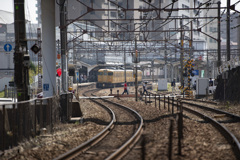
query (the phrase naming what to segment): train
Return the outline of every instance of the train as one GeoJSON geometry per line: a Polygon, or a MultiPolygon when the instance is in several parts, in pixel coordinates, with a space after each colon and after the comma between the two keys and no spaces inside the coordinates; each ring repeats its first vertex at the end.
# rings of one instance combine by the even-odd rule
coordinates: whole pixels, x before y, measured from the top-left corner
{"type": "MultiPolygon", "coordinates": [[[[99,88],[111,88],[123,86],[123,85],[125,81],[125,75],[124,70],[112,69],[99,69],[98,72],[97,78],[97,82],[96,87],[99,88]]],[[[133,85],[135,82],[134,71],[132,70],[126,70],[126,81],[128,85],[133,85]]],[[[142,72],[141,70],[137,70],[137,79],[138,83],[141,83],[142,81],[142,72]]]]}

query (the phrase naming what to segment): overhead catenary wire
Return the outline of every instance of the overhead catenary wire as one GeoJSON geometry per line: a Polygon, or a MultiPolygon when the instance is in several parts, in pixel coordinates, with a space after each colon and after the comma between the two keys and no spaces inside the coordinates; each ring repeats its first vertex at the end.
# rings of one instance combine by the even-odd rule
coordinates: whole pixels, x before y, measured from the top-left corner
{"type": "MultiPolygon", "coordinates": [[[[110,46],[114,45],[114,44],[118,44],[114,42],[114,43],[109,43],[110,46]]],[[[150,20],[146,22],[149,22],[149,23],[154,20],[152,17],[153,20],[150,20]]],[[[208,11],[212,7],[208,6],[208,11]]],[[[148,36],[149,39],[153,38],[154,37],[148,36]]],[[[147,43],[143,41],[143,42],[140,43],[148,44],[147,43]]],[[[155,45],[159,43],[155,43],[155,45]]],[[[144,24],[145,26],[147,23],[144,24]]],[[[121,31],[117,32],[120,33],[121,31]]],[[[168,19],[167,21],[169,21],[168,19]]],[[[124,28],[122,28],[123,30],[124,28]]],[[[147,31],[145,33],[147,33],[147,31]]],[[[103,40],[104,43],[104,40],[103,40]]],[[[204,24],[203,24],[204,25],[204,24]]],[[[201,26],[202,27],[202,26],[201,26]]],[[[144,32],[144,31],[143,31],[144,32]]],[[[127,42],[126,43],[127,43],[127,42]]]]}

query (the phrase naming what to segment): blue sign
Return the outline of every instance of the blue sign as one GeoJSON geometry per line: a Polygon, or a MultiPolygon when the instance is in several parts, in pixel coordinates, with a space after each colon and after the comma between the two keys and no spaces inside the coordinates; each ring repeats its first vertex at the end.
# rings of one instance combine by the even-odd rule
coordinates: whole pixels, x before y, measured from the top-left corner
{"type": "Polygon", "coordinates": [[[76,72],[76,76],[78,82],[79,80],[79,72],[76,72]]]}
{"type": "Polygon", "coordinates": [[[195,70],[193,71],[194,75],[199,75],[199,70],[195,70]]]}
{"type": "Polygon", "coordinates": [[[43,90],[45,91],[49,91],[49,84],[43,84],[43,90]]]}
{"type": "Polygon", "coordinates": [[[10,52],[12,49],[12,45],[10,44],[6,44],[4,45],[4,49],[6,52],[10,52]]]}

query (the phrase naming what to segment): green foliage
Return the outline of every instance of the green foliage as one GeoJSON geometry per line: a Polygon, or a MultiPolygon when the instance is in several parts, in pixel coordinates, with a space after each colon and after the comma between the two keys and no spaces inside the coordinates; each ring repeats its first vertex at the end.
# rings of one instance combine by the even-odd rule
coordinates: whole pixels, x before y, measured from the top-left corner
{"type": "Polygon", "coordinates": [[[225,107],[228,108],[230,107],[230,102],[228,101],[225,102],[225,107]]]}
{"type": "Polygon", "coordinates": [[[75,125],[79,125],[79,121],[75,121],[75,125]]]}
{"type": "Polygon", "coordinates": [[[36,75],[37,68],[31,61],[29,69],[32,70],[36,75]]]}
{"type": "Polygon", "coordinates": [[[34,75],[35,77],[38,73],[37,72],[37,66],[35,66],[31,61],[29,69],[29,80],[30,84],[32,84],[34,80],[34,75]]]}
{"type": "Polygon", "coordinates": [[[4,98],[4,91],[1,91],[0,94],[0,98],[4,98]]]}
{"type": "Polygon", "coordinates": [[[170,93],[172,90],[171,83],[167,83],[167,89],[170,93]]]}

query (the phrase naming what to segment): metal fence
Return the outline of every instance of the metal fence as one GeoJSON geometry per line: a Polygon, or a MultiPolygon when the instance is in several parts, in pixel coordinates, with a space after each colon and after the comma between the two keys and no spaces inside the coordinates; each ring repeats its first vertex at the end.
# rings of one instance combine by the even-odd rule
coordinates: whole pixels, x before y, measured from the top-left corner
{"type": "Polygon", "coordinates": [[[0,150],[5,150],[11,148],[16,145],[21,141],[25,139],[28,139],[35,136],[39,134],[43,128],[48,132],[52,132],[53,125],[60,122],[60,105],[58,96],[54,96],[54,97],[35,99],[27,101],[15,103],[10,103],[0,104],[0,150]]]}
{"type": "Polygon", "coordinates": [[[15,98],[16,96],[16,91],[15,93],[16,89],[15,87],[8,87],[10,88],[5,88],[4,91],[4,97],[7,98],[15,98]]]}

